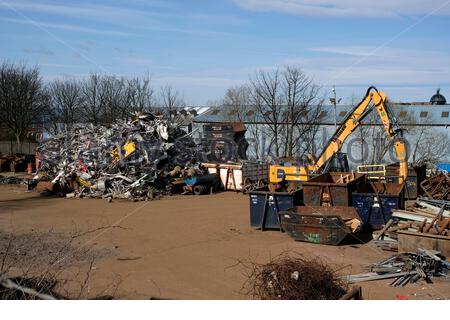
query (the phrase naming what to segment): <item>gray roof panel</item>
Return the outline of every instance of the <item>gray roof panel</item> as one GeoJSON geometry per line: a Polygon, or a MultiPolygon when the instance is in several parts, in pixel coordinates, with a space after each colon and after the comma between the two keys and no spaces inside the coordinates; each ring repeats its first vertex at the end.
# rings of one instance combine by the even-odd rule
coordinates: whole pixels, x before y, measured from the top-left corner
{"type": "MultiPolygon", "coordinates": [[[[450,126],[450,105],[408,104],[396,104],[392,103],[389,105],[394,117],[397,118],[400,125],[429,125],[450,126]]],[[[242,121],[245,123],[265,123],[266,121],[264,116],[252,107],[246,107],[240,112],[235,112],[228,106],[222,106],[218,107],[212,107],[199,116],[195,117],[194,122],[200,123],[217,122],[233,122],[242,121]]],[[[330,125],[334,124],[334,105],[323,105],[321,115],[319,119],[319,124],[326,125],[330,125]]],[[[354,108],[350,105],[336,105],[336,114],[337,122],[341,123],[354,108]]],[[[278,118],[282,119],[283,111],[281,111],[278,118]]],[[[308,117],[303,117],[307,121],[308,117]]]]}

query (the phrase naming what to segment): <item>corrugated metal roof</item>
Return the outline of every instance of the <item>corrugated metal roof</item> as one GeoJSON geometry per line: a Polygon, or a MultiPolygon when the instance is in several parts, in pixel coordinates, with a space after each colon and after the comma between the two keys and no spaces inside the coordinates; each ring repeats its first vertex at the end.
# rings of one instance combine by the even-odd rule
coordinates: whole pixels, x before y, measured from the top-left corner
{"type": "MultiPolygon", "coordinates": [[[[405,104],[401,104],[390,104],[390,109],[400,125],[421,125],[450,126],[450,105],[405,104]]],[[[219,107],[211,107],[205,112],[194,118],[194,122],[200,123],[217,122],[229,122],[242,121],[245,123],[266,123],[264,115],[260,113],[252,107],[246,107],[237,112],[228,106],[221,106],[219,107]]],[[[323,105],[318,124],[325,125],[330,125],[334,124],[334,105],[323,105]]],[[[336,108],[336,117],[338,125],[346,118],[348,113],[352,111],[354,107],[350,105],[338,105],[336,108]]],[[[311,118],[306,115],[302,117],[306,123],[311,118]]],[[[284,111],[281,111],[279,115],[280,121],[283,117],[284,111]]]]}

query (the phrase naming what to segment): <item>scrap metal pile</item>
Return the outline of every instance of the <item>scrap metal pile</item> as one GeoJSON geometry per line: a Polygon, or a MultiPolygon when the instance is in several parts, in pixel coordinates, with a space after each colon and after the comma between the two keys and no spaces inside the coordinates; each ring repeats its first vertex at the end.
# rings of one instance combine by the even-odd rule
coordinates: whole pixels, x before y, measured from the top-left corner
{"type": "Polygon", "coordinates": [[[391,227],[388,228],[386,234],[400,230],[407,230],[412,232],[425,233],[437,235],[450,236],[450,210],[450,202],[446,201],[440,201],[423,199],[419,198],[415,203],[415,206],[406,207],[409,210],[400,210],[398,209],[393,211],[393,217],[396,218],[391,227]]]}
{"type": "Polygon", "coordinates": [[[371,272],[366,273],[350,275],[343,278],[350,283],[354,283],[386,279],[395,279],[389,284],[392,286],[398,286],[402,287],[410,282],[414,283],[420,279],[422,279],[431,284],[433,277],[450,277],[450,263],[442,259],[439,252],[437,251],[418,248],[417,252],[401,253],[394,255],[387,259],[369,266],[371,272]]]}
{"type": "Polygon", "coordinates": [[[438,172],[438,173],[421,182],[421,186],[426,196],[431,199],[438,200],[450,200],[450,177],[446,174],[442,172],[438,172]]]}
{"type": "Polygon", "coordinates": [[[420,243],[423,245],[439,247],[446,256],[450,251],[448,244],[450,240],[450,201],[438,200],[433,200],[425,198],[418,198],[416,201],[408,205],[405,210],[395,209],[392,212],[392,219],[389,220],[381,231],[377,233],[373,243],[382,249],[388,251],[406,250],[407,251],[412,249],[420,243]]]}
{"type": "Polygon", "coordinates": [[[130,121],[119,120],[108,126],[93,126],[77,127],[70,131],[53,137],[37,148],[40,155],[41,165],[37,175],[40,180],[51,180],[54,190],[61,191],[69,196],[86,197],[120,198],[134,200],[150,200],[165,194],[169,194],[180,188],[184,177],[203,173],[197,164],[198,148],[190,134],[182,130],[177,124],[151,114],[134,114],[130,121]]]}

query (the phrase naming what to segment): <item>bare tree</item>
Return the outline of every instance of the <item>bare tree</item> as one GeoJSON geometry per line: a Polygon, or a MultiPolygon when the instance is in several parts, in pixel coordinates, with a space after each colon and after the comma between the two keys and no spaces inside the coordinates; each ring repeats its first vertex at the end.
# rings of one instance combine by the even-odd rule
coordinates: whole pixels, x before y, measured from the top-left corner
{"type": "Polygon", "coordinates": [[[246,118],[246,114],[248,111],[250,103],[251,92],[251,88],[247,85],[241,85],[239,86],[235,86],[231,87],[227,90],[222,104],[229,109],[228,113],[232,120],[238,121],[242,121],[246,118]]]}
{"type": "Polygon", "coordinates": [[[313,83],[312,78],[307,76],[300,68],[291,67],[287,66],[283,72],[283,86],[286,104],[286,109],[283,113],[282,121],[286,124],[283,132],[285,144],[284,151],[284,157],[290,157],[296,155],[302,155],[313,150],[313,143],[319,127],[318,122],[321,116],[323,100],[319,96],[319,87],[313,83]]]}
{"type": "Polygon", "coordinates": [[[251,81],[252,91],[251,90],[253,101],[260,101],[257,107],[259,113],[262,117],[266,127],[270,134],[270,148],[274,150],[274,154],[277,158],[281,156],[288,157],[296,155],[300,156],[311,151],[319,128],[318,122],[322,114],[322,108],[323,100],[319,96],[319,87],[313,83],[312,78],[308,77],[300,68],[287,66],[282,70],[276,70],[271,72],[263,71],[258,72],[251,81]]]}
{"type": "Polygon", "coordinates": [[[255,155],[256,159],[265,159],[267,155],[265,144],[265,138],[267,129],[265,125],[259,124],[260,118],[257,111],[261,110],[263,102],[261,98],[256,94],[252,93],[252,88],[250,88],[249,95],[249,103],[251,108],[246,114],[248,120],[251,124],[248,128],[249,135],[252,139],[249,145],[251,152],[255,155]]]}
{"type": "Polygon", "coordinates": [[[373,108],[362,122],[358,129],[360,144],[361,160],[362,164],[368,165],[375,164],[383,164],[393,147],[393,142],[387,135],[386,130],[382,123],[377,111],[373,108]]]}
{"type": "Polygon", "coordinates": [[[257,106],[261,105],[258,99],[254,101],[253,97],[258,97],[257,95],[253,95],[251,91],[252,87],[248,85],[240,85],[231,87],[227,90],[221,104],[223,108],[227,109],[228,120],[233,121],[245,122],[246,132],[246,137],[249,142],[249,153],[250,157],[258,159],[261,155],[261,134],[263,131],[260,124],[258,122],[258,117],[257,106]]]}
{"type": "Polygon", "coordinates": [[[444,128],[444,130],[432,127],[427,120],[422,120],[418,123],[414,116],[410,115],[406,115],[401,118],[403,122],[410,124],[406,131],[406,136],[410,150],[409,151],[409,161],[414,164],[426,163],[433,165],[448,156],[450,149],[449,145],[450,141],[448,134],[444,128]]]}
{"type": "Polygon", "coordinates": [[[82,81],[81,88],[82,98],[83,102],[82,107],[82,112],[83,120],[92,124],[97,125],[103,122],[103,115],[105,111],[107,102],[106,92],[102,83],[102,79],[101,75],[97,74],[91,74],[88,78],[82,81]]]}
{"type": "Polygon", "coordinates": [[[28,68],[24,65],[18,66],[8,63],[3,63],[0,67],[0,117],[1,123],[9,129],[18,143],[22,142],[28,130],[32,124],[38,123],[42,123],[48,102],[48,98],[43,87],[43,83],[37,67],[32,68],[28,68]]]}
{"type": "Polygon", "coordinates": [[[105,100],[103,113],[103,117],[102,121],[107,123],[111,123],[118,118],[123,118],[127,116],[130,110],[125,100],[125,81],[123,77],[119,78],[115,76],[104,76],[100,78],[101,88],[102,92],[104,92],[104,100],[105,100]]]}
{"type": "Polygon", "coordinates": [[[80,83],[78,81],[71,79],[67,79],[65,80],[55,80],[48,85],[48,92],[50,100],[47,125],[46,126],[51,133],[56,134],[63,130],[70,130],[76,122],[80,121],[80,113],[83,101],[82,99],[80,83]]]}
{"type": "Polygon", "coordinates": [[[262,103],[257,106],[259,114],[262,116],[266,125],[270,132],[270,138],[269,149],[274,149],[275,157],[280,157],[281,153],[281,145],[280,143],[282,126],[280,117],[283,107],[281,76],[280,72],[278,69],[272,72],[260,71],[255,74],[254,78],[250,80],[253,89],[252,91],[253,99],[259,99],[262,103]]]}
{"type": "Polygon", "coordinates": [[[174,109],[185,106],[185,104],[183,100],[179,91],[174,88],[170,85],[166,85],[161,88],[160,93],[161,104],[166,110],[168,114],[169,118],[172,118],[174,110],[174,109]]]}
{"type": "Polygon", "coordinates": [[[150,78],[148,76],[141,79],[136,77],[136,78],[129,79],[126,81],[125,98],[125,104],[130,111],[139,111],[137,112],[150,111],[154,104],[154,90],[151,86],[150,78]]]}
{"type": "Polygon", "coordinates": [[[450,151],[449,145],[450,141],[449,137],[447,133],[443,131],[438,131],[437,129],[429,127],[422,127],[419,131],[419,136],[414,143],[416,146],[412,155],[412,160],[411,160],[413,164],[426,163],[430,165],[434,165],[438,162],[447,157],[450,151]]]}
{"type": "MultiPolygon", "coordinates": [[[[131,112],[136,111],[149,111],[152,107],[154,103],[154,91],[150,84],[150,79],[137,77],[129,79],[112,75],[106,75],[92,74],[87,78],[76,83],[59,83],[57,89],[60,95],[63,90],[65,94],[64,99],[78,102],[82,120],[95,125],[100,124],[107,124],[112,122],[119,118],[124,118],[129,117],[131,112]],[[74,99],[77,94],[79,99],[74,99]]],[[[171,99],[172,104],[179,103],[178,93],[176,93],[175,103],[171,99]]],[[[173,97],[175,91],[170,91],[169,97],[173,97]]]]}

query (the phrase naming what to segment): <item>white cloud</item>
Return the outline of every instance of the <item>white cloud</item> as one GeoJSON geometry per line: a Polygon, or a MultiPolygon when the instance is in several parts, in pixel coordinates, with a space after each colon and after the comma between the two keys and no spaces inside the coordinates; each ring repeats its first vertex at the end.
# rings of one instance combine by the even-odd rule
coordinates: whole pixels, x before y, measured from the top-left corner
{"type": "Polygon", "coordinates": [[[376,55],[376,51],[374,54],[374,48],[361,46],[351,46],[347,47],[322,47],[312,48],[313,51],[324,53],[329,53],[334,54],[345,55],[361,57],[365,57],[372,56],[376,55]]]}
{"type": "Polygon", "coordinates": [[[94,28],[85,27],[71,24],[51,23],[47,22],[43,22],[30,19],[20,19],[0,17],[0,21],[3,21],[11,23],[24,24],[38,27],[47,28],[59,29],[73,31],[89,33],[108,35],[123,36],[131,36],[134,34],[120,31],[109,30],[105,30],[94,28]]]}
{"type": "Polygon", "coordinates": [[[110,20],[121,19],[125,18],[130,19],[144,16],[159,15],[159,13],[155,13],[149,10],[136,10],[125,7],[80,3],[76,5],[66,4],[53,4],[40,1],[39,3],[32,1],[33,2],[20,0],[13,2],[1,2],[7,8],[11,8],[20,11],[43,13],[68,16],[78,18],[82,17],[86,18],[110,20]]]}
{"type": "Polygon", "coordinates": [[[326,52],[326,56],[301,57],[283,60],[280,64],[293,64],[302,67],[322,84],[355,85],[377,84],[394,85],[434,85],[447,84],[450,80],[450,54],[436,51],[399,48],[386,48],[378,49],[374,47],[340,47],[330,48],[313,48],[312,51],[326,52]],[[371,55],[371,52],[376,52],[376,55],[371,55]]]}
{"type": "Polygon", "coordinates": [[[406,15],[425,15],[431,13],[437,15],[450,15],[450,0],[379,0],[375,1],[371,0],[233,0],[237,5],[246,10],[254,11],[267,12],[273,11],[288,14],[306,16],[363,17],[396,17],[406,15]]]}
{"type": "Polygon", "coordinates": [[[376,47],[364,46],[349,46],[347,47],[327,47],[311,48],[312,53],[320,51],[322,55],[304,56],[280,60],[272,65],[257,65],[241,67],[219,68],[210,68],[187,74],[180,75],[179,72],[163,75],[155,74],[153,78],[155,84],[172,84],[186,93],[188,100],[201,104],[208,100],[219,99],[230,86],[248,83],[249,79],[256,71],[261,70],[270,72],[287,65],[296,65],[303,68],[306,73],[314,78],[315,82],[326,88],[334,84],[338,86],[340,96],[345,98],[353,94],[363,95],[368,86],[375,85],[388,94],[393,100],[402,101],[425,101],[433,94],[436,87],[442,87],[444,92],[450,81],[450,54],[428,50],[418,50],[402,48],[383,48],[378,51],[376,47]],[[376,55],[370,54],[376,50],[376,55]]]}
{"type": "Polygon", "coordinates": [[[142,2],[140,8],[130,8],[130,6],[106,5],[83,3],[72,4],[68,3],[57,4],[46,1],[41,1],[37,2],[24,0],[19,0],[14,2],[4,2],[0,1],[0,9],[4,8],[15,11],[21,15],[28,14],[46,14],[56,18],[61,16],[84,20],[86,21],[118,26],[129,29],[135,29],[139,31],[146,30],[150,30],[199,35],[236,35],[226,31],[220,31],[211,30],[211,26],[240,25],[248,22],[243,18],[232,15],[224,15],[208,13],[189,13],[179,10],[173,6],[173,3],[156,1],[142,2]],[[194,28],[197,24],[200,28],[194,28]],[[159,7],[155,10],[154,6],[159,7]]]}

